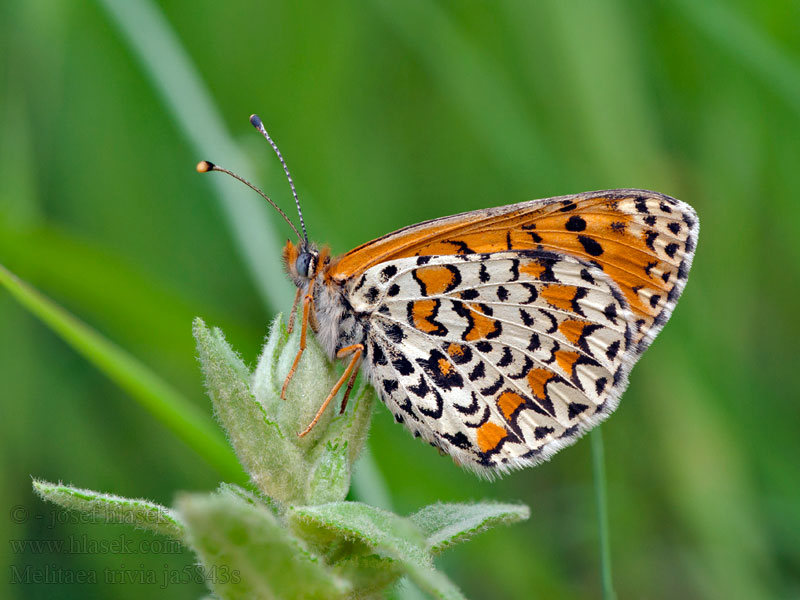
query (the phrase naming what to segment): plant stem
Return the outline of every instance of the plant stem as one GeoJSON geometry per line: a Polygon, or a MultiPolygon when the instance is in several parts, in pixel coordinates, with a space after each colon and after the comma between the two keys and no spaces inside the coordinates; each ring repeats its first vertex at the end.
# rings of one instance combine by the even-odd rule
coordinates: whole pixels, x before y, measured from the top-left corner
{"type": "Polygon", "coordinates": [[[616,595],[613,588],[609,530],[607,506],[607,496],[604,457],[604,448],[601,429],[597,427],[591,433],[591,441],[595,496],[597,508],[598,526],[598,532],[600,551],[602,593],[604,600],[616,600],[616,595]]]}

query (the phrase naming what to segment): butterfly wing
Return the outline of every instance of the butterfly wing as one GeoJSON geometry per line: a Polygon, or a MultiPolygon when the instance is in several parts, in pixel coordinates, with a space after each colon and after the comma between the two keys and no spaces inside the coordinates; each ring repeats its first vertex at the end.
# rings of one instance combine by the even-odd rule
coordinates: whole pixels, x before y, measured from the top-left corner
{"type": "Polygon", "coordinates": [[[368,322],[364,367],[389,408],[412,432],[446,451],[458,462],[485,475],[541,462],[608,416],[616,408],[630,369],[669,317],[686,282],[697,239],[698,222],[692,207],[664,195],[639,190],[613,190],[536,201],[448,217],[412,226],[360,246],[330,265],[325,275],[341,285],[353,312],[368,322]]]}
{"type": "Polygon", "coordinates": [[[685,285],[695,249],[699,225],[695,212],[689,205],[665,195],[645,190],[619,189],[537,200],[437,219],[405,228],[362,245],[342,256],[328,270],[329,276],[342,285],[361,278],[371,267],[390,261],[411,256],[465,255],[514,250],[542,250],[568,254],[589,261],[607,274],[625,297],[633,316],[633,342],[640,352],[646,348],[669,317],[685,285]]]}

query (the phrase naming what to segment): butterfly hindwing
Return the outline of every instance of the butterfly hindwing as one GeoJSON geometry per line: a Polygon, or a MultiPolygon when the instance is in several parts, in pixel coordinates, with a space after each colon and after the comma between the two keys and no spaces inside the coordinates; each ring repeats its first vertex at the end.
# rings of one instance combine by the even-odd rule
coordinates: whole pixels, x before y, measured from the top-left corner
{"type": "Polygon", "coordinates": [[[357,314],[369,315],[365,368],[389,409],[413,432],[447,452],[459,462],[481,473],[497,468],[504,470],[542,461],[612,412],[624,387],[635,348],[632,341],[630,308],[616,285],[595,264],[570,256],[534,250],[403,258],[385,262],[365,271],[361,280],[350,285],[348,301],[357,314]]]}

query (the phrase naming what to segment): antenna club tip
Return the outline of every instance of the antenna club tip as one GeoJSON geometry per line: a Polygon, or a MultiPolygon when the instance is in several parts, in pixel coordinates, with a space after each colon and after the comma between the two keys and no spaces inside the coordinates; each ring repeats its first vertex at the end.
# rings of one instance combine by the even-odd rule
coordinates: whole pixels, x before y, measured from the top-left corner
{"type": "Polygon", "coordinates": [[[263,124],[261,120],[258,115],[254,114],[252,114],[249,119],[251,124],[256,128],[259,129],[263,128],[263,124]]]}
{"type": "Polygon", "coordinates": [[[215,165],[209,161],[204,160],[197,163],[196,169],[198,173],[204,173],[214,170],[215,165]]]}

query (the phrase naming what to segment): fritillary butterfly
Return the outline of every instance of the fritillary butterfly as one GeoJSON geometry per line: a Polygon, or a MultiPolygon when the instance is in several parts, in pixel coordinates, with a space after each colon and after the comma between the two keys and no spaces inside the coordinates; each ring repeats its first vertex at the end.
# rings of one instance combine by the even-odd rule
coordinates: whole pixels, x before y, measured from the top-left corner
{"type": "MultiPolygon", "coordinates": [[[[466,467],[484,476],[540,463],[604,420],[616,409],[633,365],[668,320],[686,284],[700,229],[696,212],[688,204],[654,191],[618,189],[543,199],[440,218],[404,228],[364,244],[337,258],[308,241],[301,213],[302,236],[286,216],[299,241],[288,241],[282,251],[287,273],[298,289],[289,326],[301,306],[301,346],[282,389],[284,394],[302,357],[309,326],[332,359],[348,359],[347,368],[302,436],[311,429],[336,393],[346,384],[342,410],[359,369],[364,372],[398,422],[466,467]]],[[[275,149],[292,184],[285,162],[256,115],[250,120],[275,149]]],[[[205,161],[198,165],[198,171],[222,170],[265,194],[230,171],[205,161]]]]}

